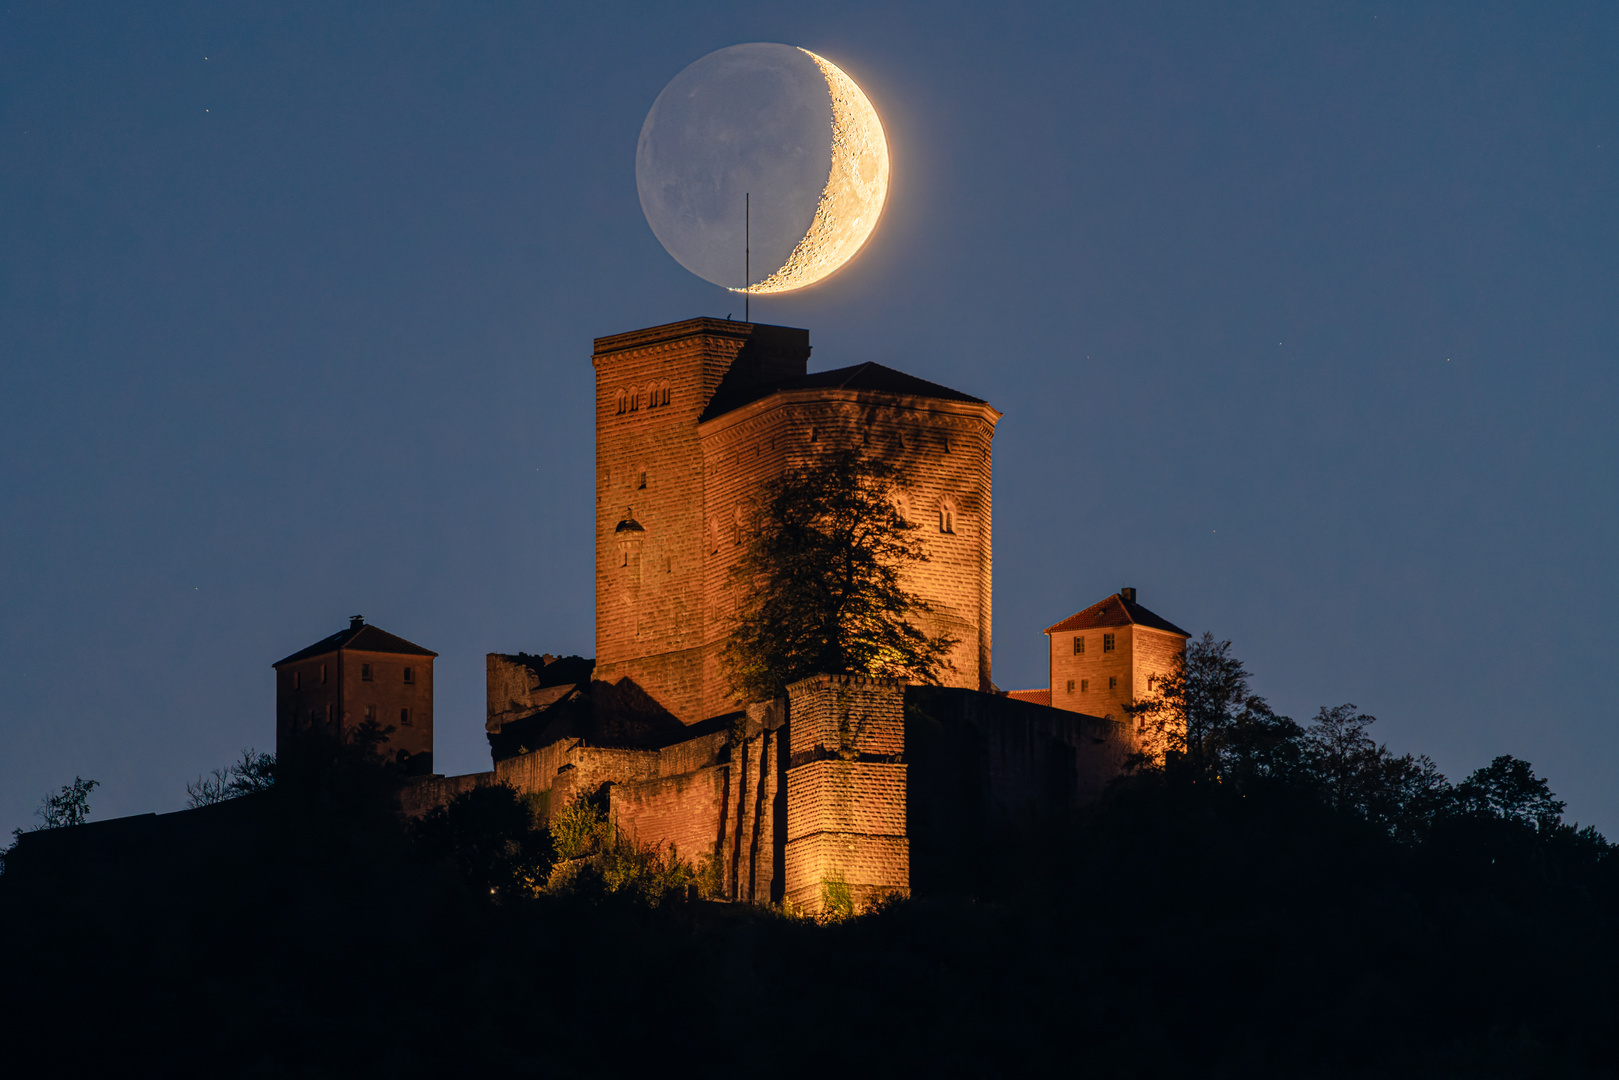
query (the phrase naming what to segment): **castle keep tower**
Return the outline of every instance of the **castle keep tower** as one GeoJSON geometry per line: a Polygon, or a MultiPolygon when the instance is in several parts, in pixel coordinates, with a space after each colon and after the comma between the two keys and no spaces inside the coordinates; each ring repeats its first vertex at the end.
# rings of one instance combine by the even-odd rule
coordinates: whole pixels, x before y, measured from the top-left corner
{"type": "Polygon", "coordinates": [[[947,684],[987,690],[990,678],[991,592],[990,444],[999,413],[982,400],[872,363],[808,375],[809,341],[805,330],[698,318],[595,341],[597,445],[597,679],[687,724],[739,709],[746,703],[732,699],[719,660],[738,601],[730,574],[754,529],[761,485],[828,450],[854,446],[887,459],[902,470],[901,511],[916,524],[929,562],[908,569],[907,585],[933,605],[932,628],[959,639],[947,684]]]}
{"type": "Polygon", "coordinates": [[[613,685],[627,679],[670,714],[688,724],[705,718],[702,649],[706,631],[704,518],[705,476],[697,423],[723,382],[753,385],[804,374],[810,350],[807,331],[703,318],[595,340],[597,485],[596,514],[596,679],[613,685]]]}

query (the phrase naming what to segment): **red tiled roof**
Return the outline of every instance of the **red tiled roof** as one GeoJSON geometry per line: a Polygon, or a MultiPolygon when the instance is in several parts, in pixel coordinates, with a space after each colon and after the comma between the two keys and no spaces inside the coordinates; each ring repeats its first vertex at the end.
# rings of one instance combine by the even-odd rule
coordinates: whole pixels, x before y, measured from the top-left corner
{"type": "Polygon", "coordinates": [[[1044,688],[1008,691],[1006,696],[1011,699],[1050,707],[1051,703],[1051,692],[1050,687],[1044,688]]]}
{"type": "Polygon", "coordinates": [[[1168,632],[1184,637],[1191,637],[1189,633],[1138,604],[1125,599],[1119,594],[1115,594],[1048,628],[1046,634],[1075,630],[1131,625],[1138,625],[1168,632]]]}
{"type": "Polygon", "coordinates": [[[367,624],[347,628],[285,658],[271,666],[276,667],[300,660],[344,650],[411,655],[435,656],[439,654],[367,624]]]}

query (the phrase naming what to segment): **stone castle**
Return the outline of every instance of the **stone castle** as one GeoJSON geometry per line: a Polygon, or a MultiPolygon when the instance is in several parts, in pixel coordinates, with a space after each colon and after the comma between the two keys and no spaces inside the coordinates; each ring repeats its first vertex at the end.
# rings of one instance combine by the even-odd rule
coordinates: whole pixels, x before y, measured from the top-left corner
{"type": "Polygon", "coordinates": [[[1121,591],[1049,627],[1049,685],[1003,694],[991,682],[991,444],[999,414],[988,402],[874,363],[810,373],[807,330],[702,318],[596,340],[595,659],[519,653],[487,656],[490,771],[450,778],[432,773],[432,664],[436,654],[356,619],[340,632],[277,662],[277,745],[300,729],[346,732],[369,720],[390,729],[386,751],[416,777],[404,794],[405,812],[420,813],[474,787],[498,782],[537,796],[544,813],[582,796],[602,801],[616,825],[645,842],[673,844],[683,857],[715,861],[727,899],[820,907],[826,882],[843,881],[858,896],[948,888],[961,835],[1095,798],[1141,744],[1123,709],[1172,666],[1189,635],[1121,591]],[[896,508],[918,529],[927,561],[906,569],[906,585],[930,603],[928,633],[948,632],[958,643],[942,687],[832,674],[799,681],[780,702],[748,702],[735,697],[718,663],[738,600],[731,571],[756,526],[760,485],[822,452],[850,447],[884,457],[902,470],[896,508]]]}

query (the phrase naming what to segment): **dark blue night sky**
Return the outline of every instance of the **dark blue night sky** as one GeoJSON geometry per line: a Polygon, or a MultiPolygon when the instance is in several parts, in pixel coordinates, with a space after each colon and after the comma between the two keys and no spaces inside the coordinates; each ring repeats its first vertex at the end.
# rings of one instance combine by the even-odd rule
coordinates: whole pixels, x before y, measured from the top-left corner
{"type": "Polygon", "coordinates": [[[809,328],[816,370],[875,360],[989,399],[1005,413],[995,443],[995,680],[1008,689],[1044,683],[1043,627],[1127,584],[1173,622],[1230,639],[1275,707],[1304,721],[1320,706],[1355,701],[1395,751],[1428,752],[1454,780],[1503,752],[1529,759],[1569,804],[1568,818],[1619,835],[1615,611],[1619,606],[1619,9],[1612,4],[927,4],[905,5],[11,4],[0,18],[0,829],[26,825],[41,796],[77,775],[99,779],[94,817],[179,808],[188,779],[274,739],[271,662],[342,627],[352,613],[438,651],[438,769],[484,769],[484,653],[593,651],[591,338],[697,315],[740,314],[741,302],[685,272],[658,246],[637,203],[633,155],[644,114],[669,79],[698,56],[737,41],[781,41],[814,49],[861,82],[894,144],[894,187],[878,234],[848,270],[806,294],[754,301],[754,319],[809,328]]]}

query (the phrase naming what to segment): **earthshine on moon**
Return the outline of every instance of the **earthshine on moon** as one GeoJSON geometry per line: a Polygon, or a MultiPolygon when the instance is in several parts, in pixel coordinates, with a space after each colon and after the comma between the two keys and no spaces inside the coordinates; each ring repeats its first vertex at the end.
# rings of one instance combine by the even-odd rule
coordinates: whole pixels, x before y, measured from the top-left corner
{"type": "Polygon", "coordinates": [[[698,276],[735,292],[782,293],[814,285],[847,264],[872,235],[886,200],[890,169],[886,138],[878,115],[861,89],[838,66],[807,50],[779,44],[752,43],[718,50],[687,66],[660,94],[644,122],[637,150],[637,188],[649,224],[670,255],[698,276]],[[744,197],[751,202],[751,269],[744,270],[744,197]]]}

